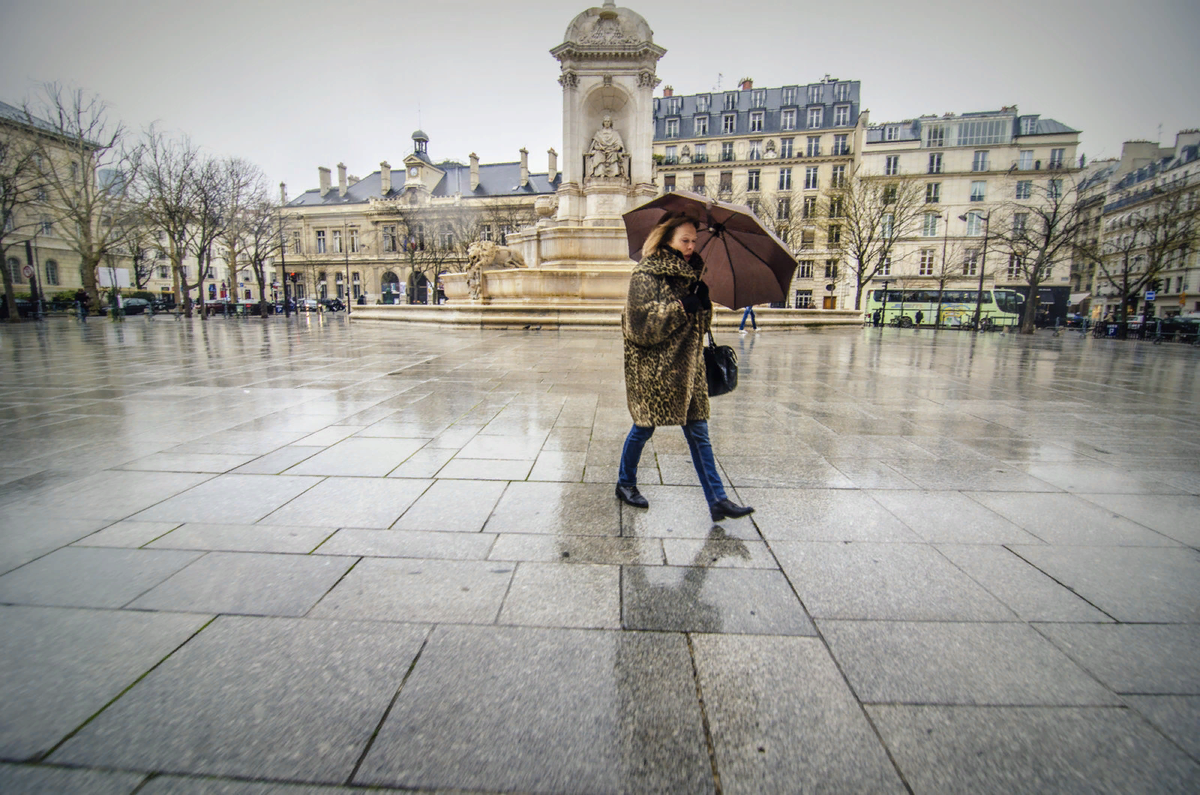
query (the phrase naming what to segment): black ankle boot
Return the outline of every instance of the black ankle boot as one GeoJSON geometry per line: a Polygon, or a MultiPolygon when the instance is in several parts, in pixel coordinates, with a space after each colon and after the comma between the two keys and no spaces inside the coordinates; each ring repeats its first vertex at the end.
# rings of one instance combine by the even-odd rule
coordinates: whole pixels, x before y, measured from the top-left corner
{"type": "Polygon", "coordinates": [[[728,518],[740,518],[748,515],[754,512],[754,508],[747,506],[740,506],[725,498],[711,505],[710,508],[711,515],[713,522],[728,518]]]}
{"type": "Polygon", "coordinates": [[[630,486],[625,486],[618,484],[616,487],[616,496],[623,502],[633,507],[642,508],[648,508],[649,504],[647,499],[640,493],[636,485],[630,486]]]}

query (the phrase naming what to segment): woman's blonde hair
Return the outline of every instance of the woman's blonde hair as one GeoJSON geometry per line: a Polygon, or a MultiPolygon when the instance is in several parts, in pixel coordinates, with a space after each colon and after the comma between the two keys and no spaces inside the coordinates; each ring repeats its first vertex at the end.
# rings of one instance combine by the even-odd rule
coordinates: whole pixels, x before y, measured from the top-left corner
{"type": "Polygon", "coordinates": [[[668,244],[672,239],[677,228],[685,224],[690,224],[699,229],[699,223],[692,218],[682,214],[675,214],[667,216],[654,227],[648,235],[643,245],[642,252],[643,257],[648,257],[658,252],[661,247],[668,244]]]}

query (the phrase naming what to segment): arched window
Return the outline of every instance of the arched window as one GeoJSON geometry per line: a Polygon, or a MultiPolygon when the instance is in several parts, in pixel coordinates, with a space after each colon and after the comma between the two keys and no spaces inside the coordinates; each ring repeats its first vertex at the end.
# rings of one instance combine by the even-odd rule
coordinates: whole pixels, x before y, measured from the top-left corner
{"type": "Polygon", "coordinates": [[[18,259],[14,257],[10,257],[7,261],[8,269],[13,283],[21,283],[23,280],[23,276],[21,272],[21,265],[18,259]]]}
{"type": "Polygon", "coordinates": [[[45,278],[48,285],[58,286],[60,283],[59,278],[58,265],[56,261],[52,259],[45,262],[45,278]]]}

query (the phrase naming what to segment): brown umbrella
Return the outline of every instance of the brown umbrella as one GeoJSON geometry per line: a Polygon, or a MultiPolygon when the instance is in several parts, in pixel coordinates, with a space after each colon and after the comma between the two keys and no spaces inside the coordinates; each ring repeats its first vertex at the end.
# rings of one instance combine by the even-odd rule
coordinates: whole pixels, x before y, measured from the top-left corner
{"type": "Polygon", "coordinates": [[[623,215],[629,242],[631,259],[640,260],[642,245],[652,229],[668,214],[683,214],[695,220],[699,229],[696,248],[705,262],[704,281],[708,284],[712,300],[733,309],[759,304],[783,301],[797,264],[784,243],[760,223],[749,207],[715,200],[688,191],[674,191],[654,199],[623,215]]]}

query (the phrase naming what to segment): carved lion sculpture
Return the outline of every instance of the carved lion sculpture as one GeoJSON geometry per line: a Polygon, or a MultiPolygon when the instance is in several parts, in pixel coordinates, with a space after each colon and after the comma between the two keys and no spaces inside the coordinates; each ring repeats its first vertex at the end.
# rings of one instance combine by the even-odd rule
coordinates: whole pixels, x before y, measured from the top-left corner
{"type": "Polygon", "coordinates": [[[513,249],[498,245],[491,241],[476,241],[468,247],[467,285],[471,299],[480,299],[482,292],[482,272],[486,269],[509,269],[526,268],[527,266],[521,254],[513,249]]]}

